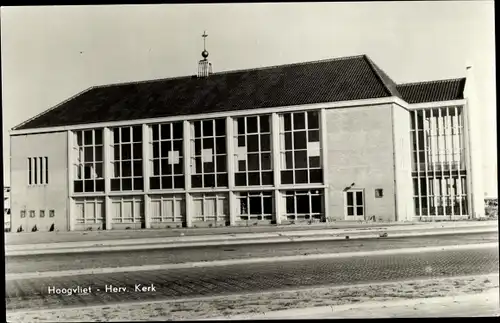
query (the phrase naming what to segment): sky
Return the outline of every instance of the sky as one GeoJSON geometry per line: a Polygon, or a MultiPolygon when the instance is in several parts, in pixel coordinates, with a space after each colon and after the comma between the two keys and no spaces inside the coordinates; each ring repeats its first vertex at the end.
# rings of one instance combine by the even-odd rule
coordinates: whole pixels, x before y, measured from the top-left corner
{"type": "Polygon", "coordinates": [[[409,2],[390,2],[231,4],[72,6],[1,7],[2,110],[3,119],[4,185],[10,185],[8,156],[9,152],[9,129],[72,96],[94,85],[145,80],[196,74],[198,61],[203,48],[202,33],[207,30],[207,45],[214,72],[276,65],[338,57],[366,54],[397,83],[464,77],[466,65],[473,65],[481,107],[481,138],[483,142],[484,185],[487,196],[497,196],[496,105],[494,30],[494,1],[451,1],[409,2]]]}

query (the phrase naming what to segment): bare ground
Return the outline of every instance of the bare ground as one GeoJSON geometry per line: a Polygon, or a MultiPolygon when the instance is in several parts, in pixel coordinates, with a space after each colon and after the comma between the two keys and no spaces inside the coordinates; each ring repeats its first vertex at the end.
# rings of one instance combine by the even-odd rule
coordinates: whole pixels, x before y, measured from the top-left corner
{"type": "Polygon", "coordinates": [[[398,282],[329,287],[288,291],[240,295],[233,295],[205,298],[135,304],[123,304],[75,309],[50,310],[34,312],[7,312],[7,318],[8,322],[107,321],[181,320],[205,319],[274,311],[296,308],[305,308],[321,306],[334,306],[377,301],[388,302],[396,300],[451,296],[482,293],[499,287],[499,277],[498,273],[494,274],[467,277],[447,278],[398,282]]]}

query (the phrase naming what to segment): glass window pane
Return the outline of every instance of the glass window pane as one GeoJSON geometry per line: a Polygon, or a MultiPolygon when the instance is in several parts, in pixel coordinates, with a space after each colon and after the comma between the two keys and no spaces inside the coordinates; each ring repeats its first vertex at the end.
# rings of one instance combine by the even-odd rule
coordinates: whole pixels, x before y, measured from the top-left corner
{"type": "Polygon", "coordinates": [[[310,206],[309,195],[297,195],[296,200],[297,198],[297,213],[306,214],[306,213],[310,213],[310,206]]]}
{"type": "Polygon", "coordinates": [[[219,154],[225,154],[226,152],[226,139],[225,137],[221,137],[216,139],[216,153],[219,154]]]}
{"type": "Polygon", "coordinates": [[[354,205],[353,196],[353,192],[349,192],[345,193],[347,194],[347,204],[348,206],[352,206],[354,205]]]}
{"type": "Polygon", "coordinates": [[[305,117],[304,112],[298,112],[293,114],[293,125],[294,129],[305,129],[305,117]]]}
{"type": "Polygon", "coordinates": [[[260,174],[257,172],[252,172],[248,174],[248,185],[261,185],[260,180],[260,174]]]}
{"type": "Polygon", "coordinates": [[[125,128],[121,128],[121,142],[130,142],[131,139],[130,134],[131,129],[128,127],[123,127],[125,128]]]}
{"type": "Polygon", "coordinates": [[[204,187],[215,187],[215,175],[211,174],[207,175],[204,175],[204,187]]]}
{"type": "Polygon", "coordinates": [[[322,203],[323,203],[321,195],[312,195],[311,198],[311,204],[312,212],[315,213],[322,213],[322,203]]]}
{"type": "Polygon", "coordinates": [[[218,136],[225,136],[226,132],[226,119],[216,119],[215,121],[216,127],[216,131],[215,135],[218,136]]]}
{"type": "Polygon", "coordinates": [[[201,137],[201,121],[196,121],[194,123],[193,121],[195,136],[197,138],[201,137]]]}
{"type": "Polygon", "coordinates": [[[247,185],[246,180],[246,173],[236,173],[235,176],[235,185],[238,186],[245,186],[247,185]]]}
{"type": "Polygon", "coordinates": [[[243,117],[237,119],[237,134],[239,135],[241,135],[245,134],[245,118],[243,117]]]}
{"type": "Polygon", "coordinates": [[[160,128],[161,134],[160,132],[161,138],[162,139],[171,139],[171,133],[170,124],[166,123],[168,124],[162,124],[160,128]]]}
{"type": "Polygon", "coordinates": [[[295,213],[295,205],[294,196],[287,196],[286,199],[286,213],[288,214],[295,213]]]}
{"type": "Polygon", "coordinates": [[[252,171],[253,170],[258,170],[260,169],[259,154],[249,154],[247,155],[248,161],[248,170],[252,171]]]}
{"type": "Polygon", "coordinates": [[[94,147],[90,146],[91,147],[85,147],[84,150],[84,161],[86,162],[90,162],[94,161],[94,147]]]}
{"type": "Polygon", "coordinates": [[[354,207],[348,207],[347,210],[348,211],[347,215],[350,216],[354,216],[354,207]]]}
{"type": "Polygon", "coordinates": [[[308,171],[306,170],[296,170],[295,173],[295,183],[308,183],[308,171]]]}
{"type": "Polygon", "coordinates": [[[270,116],[260,116],[260,131],[261,133],[265,133],[270,132],[270,116]]]}
{"type": "Polygon", "coordinates": [[[142,157],[142,145],[139,143],[137,143],[133,145],[133,158],[136,159],[141,159],[142,157]]]}
{"type": "Polygon", "coordinates": [[[308,128],[311,129],[319,129],[319,113],[316,111],[310,111],[307,113],[308,117],[308,128]]]}
{"type": "Polygon", "coordinates": [[[292,130],[291,121],[291,114],[284,114],[283,117],[284,125],[284,129],[285,131],[289,131],[292,130]]]}
{"type": "Polygon", "coordinates": [[[135,126],[132,128],[133,134],[133,141],[136,142],[142,142],[142,126],[135,126]]]}
{"type": "Polygon", "coordinates": [[[307,151],[303,150],[301,151],[295,151],[295,157],[294,161],[295,165],[295,168],[307,168],[307,151]]]}
{"type": "Polygon", "coordinates": [[[217,172],[226,172],[226,156],[217,156],[216,159],[217,164],[216,168],[217,172]]]}
{"type": "Polygon", "coordinates": [[[228,185],[228,175],[226,174],[218,174],[217,177],[217,183],[216,183],[218,187],[227,187],[228,185]]]}
{"type": "Polygon", "coordinates": [[[257,133],[258,131],[258,126],[257,121],[258,123],[257,117],[247,117],[247,133],[257,133]]]}
{"type": "Polygon", "coordinates": [[[192,175],[192,186],[196,188],[202,187],[202,176],[200,175],[192,175]]]}
{"type": "Polygon", "coordinates": [[[273,172],[262,172],[262,185],[273,185],[274,180],[273,176],[273,172]]]}
{"type": "Polygon", "coordinates": [[[310,183],[322,183],[323,181],[323,174],[322,169],[311,169],[310,171],[309,169],[310,179],[310,183]]]}
{"type": "Polygon", "coordinates": [[[265,134],[260,136],[260,151],[266,152],[267,151],[271,151],[271,137],[269,134],[265,134]]]}
{"type": "Polygon", "coordinates": [[[101,161],[102,163],[103,159],[103,146],[96,146],[95,149],[95,161],[99,162],[101,161]]]}
{"type": "Polygon", "coordinates": [[[177,122],[173,123],[173,138],[178,139],[183,139],[183,122],[177,122]]]}
{"type": "Polygon", "coordinates": [[[248,136],[247,137],[247,151],[250,152],[258,152],[260,147],[259,144],[259,136],[257,135],[250,135],[248,136]]]}
{"type": "Polygon", "coordinates": [[[135,177],[142,176],[142,162],[140,161],[134,161],[133,164],[133,174],[135,177]]]}
{"type": "Polygon", "coordinates": [[[357,191],[359,192],[356,192],[356,205],[363,205],[363,193],[361,191],[357,191]]]}
{"type": "Polygon", "coordinates": [[[320,157],[318,156],[311,156],[313,157],[309,157],[309,168],[315,168],[320,167],[320,157]]]}
{"type": "Polygon", "coordinates": [[[159,125],[152,125],[151,127],[152,129],[152,133],[153,141],[155,141],[159,140],[159,125]]]}
{"type": "Polygon", "coordinates": [[[365,215],[363,213],[363,207],[357,207],[357,216],[361,216],[365,215]]]}
{"type": "Polygon", "coordinates": [[[308,142],[319,142],[320,140],[319,135],[320,137],[320,133],[319,130],[314,130],[312,131],[308,131],[308,142]]]}
{"type": "Polygon", "coordinates": [[[93,145],[93,131],[91,130],[88,130],[84,131],[84,145],[93,145]]]}
{"type": "Polygon", "coordinates": [[[127,177],[131,176],[132,166],[131,161],[126,161],[122,162],[122,175],[123,177],[127,177]]]}
{"type": "Polygon", "coordinates": [[[121,159],[124,160],[129,160],[132,158],[131,151],[131,144],[122,144],[121,147],[121,159]]]}
{"type": "Polygon", "coordinates": [[[281,178],[282,184],[293,184],[293,171],[282,171],[281,174],[281,178]]]}
{"type": "Polygon", "coordinates": [[[306,149],[307,147],[307,143],[306,132],[304,131],[293,132],[294,142],[294,149],[306,149]]]}
{"type": "Polygon", "coordinates": [[[261,169],[264,170],[268,170],[272,169],[271,164],[271,153],[262,153],[261,156],[261,169]]]}
{"type": "Polygon", "coordinates": [[[203,136],[213,136],[214,134],[213,124],[213,120],[204,120],[203,123],[203,136]]]}
{"type": "Polygon", "coordinates": [[[103,130],[101,129],[98,129],[94,130],[94,144],[97,145],[101,145],[103,144],[103,140],[102,136],[103,130]]]}

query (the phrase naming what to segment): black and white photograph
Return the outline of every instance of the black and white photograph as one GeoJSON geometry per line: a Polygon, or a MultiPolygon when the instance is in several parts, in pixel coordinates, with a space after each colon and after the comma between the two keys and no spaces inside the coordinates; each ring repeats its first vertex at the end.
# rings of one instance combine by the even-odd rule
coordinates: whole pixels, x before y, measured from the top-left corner
{"type": "Polygon", "coordinates": [[[227,3],[185,3],[2,6],[0,11],[2,89],[5,286],[6,322],[71,322],[302,319],[500,317],[495,32],[494,1],[473,1],[394,1],[227,3]]]}

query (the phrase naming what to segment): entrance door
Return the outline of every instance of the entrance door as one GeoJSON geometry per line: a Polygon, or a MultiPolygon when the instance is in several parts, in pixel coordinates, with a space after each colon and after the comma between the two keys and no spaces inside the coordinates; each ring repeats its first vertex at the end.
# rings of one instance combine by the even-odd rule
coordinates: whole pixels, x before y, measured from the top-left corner
{"type": "Polygon", "coordinates": [[[357,221],[365,219],[364,200],[364,190],[350,190],[345,192],[345,220],[355,220],[357,221]]]}

